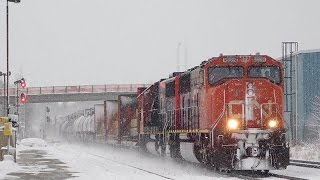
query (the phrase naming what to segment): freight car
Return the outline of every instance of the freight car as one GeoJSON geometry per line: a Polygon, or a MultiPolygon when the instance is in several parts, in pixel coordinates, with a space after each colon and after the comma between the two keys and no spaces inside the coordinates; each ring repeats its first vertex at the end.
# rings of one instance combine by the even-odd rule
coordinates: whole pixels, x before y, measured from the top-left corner
{"type": "Polygon", "coordinates": [[[59,127],[61,137],[62,137],[70,141],[80,141],[85,142],[92,141],[96,141],[96,135],[97,130],[95,125],[94,116],[94,110],[95,109],[91,108],[90,109],[82,110],[72,114],[65,117],[61,117],[58,121],[59,124],[58,129],[59,127]]]}
{"type": "MultiPolygon", "coordinates": [[[[204,61],[198,66],[183,72],[172,73],[169,78],[163,79],[146,88],[138,88],[137,96],[120,95],[117,101],[105,101],[103,105],[99,105],[105,110],[99,110],[100,116],[95,109],[94,128],[89,132],[85,132],[83,127],[80,133],[75,129],[68,126],[76,126],[77,120],[65,121],[61,128],[63,133],[69,133],[84,140],[84,137],[101,137],[104,142],[122,143],[131,142],[152,153],[162,156],[169,156],[195,162],[200,162],[221,170],[262,170],[266,172],[275,169],[285,169],[289,163],[289,147],[286,141],[286,134],[283,109],[284,102],[283,97],[283,65],[269,56],[256,54],[258,55],[247,55],[221,56],[204,61]]],[[[80,119],[80,115],[73,115],[71,119],[80,119]]]]}
{"type": "Polygon", "coordinates": [[[68,141],[87,142],[92,142],[114,144],[118,144],[125,143],[133,145],[137,144],[138,140],[138,124],[136,116],[137,114],[137,99],[135,94],[130,95],[118,95],[118,100],[114,101],[104,101],[104,104],[95,104],[93,108],[78,111],[67,116],[60,116],[57,121],[59,125],[58,126],[60,136],[64,139],[67,139],[68,141]]]}

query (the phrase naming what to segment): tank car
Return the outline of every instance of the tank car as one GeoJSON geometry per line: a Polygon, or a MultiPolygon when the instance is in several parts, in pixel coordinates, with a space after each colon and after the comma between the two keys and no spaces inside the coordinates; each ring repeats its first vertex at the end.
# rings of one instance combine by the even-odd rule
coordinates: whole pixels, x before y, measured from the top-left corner
{"type": "Polygon", "coordinates": [[[287,143],[283,109],[284,104],[283,93],[284,86],[283,75],[284,65],[268,56],[256,54],[258,55],[238,55],[226,56],[222,55],[204,62],[200,65],[184,72],[173,73],[170,77],[159,81],[144,89],[139,88],[138,103],[139,141],[141,146],[152,153],[175,158],[182,158],[189,161],[200,162],[214,167],[221,170],[261,170],[266,171],[286,168],[289,163],[289,148],[287,143]]]}

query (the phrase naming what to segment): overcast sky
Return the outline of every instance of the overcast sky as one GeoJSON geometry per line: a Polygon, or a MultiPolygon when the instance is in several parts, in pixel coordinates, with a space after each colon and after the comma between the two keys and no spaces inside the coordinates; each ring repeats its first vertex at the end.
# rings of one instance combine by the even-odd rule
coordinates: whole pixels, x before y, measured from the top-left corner
{"type": "MultiPolygon", "coordinates": [[[[254,54],[258,52],[277,58],[281,56],[281,41],[299,41],[299,49],[320,49],[320,1],[316,0],[301,1],[289,0],[149,0],[23,0],[20,4],[10,3],[10,68],[13,73],[11,81],[22,75],[26,78],[29,86],[76,85],[81,85],[119,83],[150,83],[164,77],[177,69],[177,47],[180,42],[180,69],[185,69],[185,57],[187,57],[187,68],[192,67],[211,57],[217,56],[221,53],[226,54],[254,54]]],[[[0,2],[1,7],[0,30],[1,52],[0,57],[1,71],[5,70],[5,0],[0,2]]]]}

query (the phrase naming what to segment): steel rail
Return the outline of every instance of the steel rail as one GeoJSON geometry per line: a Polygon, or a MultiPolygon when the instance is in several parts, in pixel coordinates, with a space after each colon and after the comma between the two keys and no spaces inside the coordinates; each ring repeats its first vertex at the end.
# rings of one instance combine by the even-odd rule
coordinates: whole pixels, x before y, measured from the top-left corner
{"type": "Polygon", "coordinates": [[[290,160],[290,165],[304,167],[311,168],[320,169],[320,162],[311,161],[299,160],[290,160]]]}
{"type": "MultiPolygon", "coordinates": [[[[203,164],[199,163],[195,163],[186,161],[184,161],[185,163],[200,167],[206,168],[207,169],[212,170],[218,174],[223,175],[225,175],[231,177],[236,177],[240,179],[256,179],[268,177],[273,177],[286,179],[293,180],[307,180],[306,178],[302,178],[291,176],[278,174],[267,172],[269,173],[264,173],[260,171],[235,171],[225,172],[214,169],[214,167],[207,166],[203,164]]],[[[167,177],[144,169],[121,162],[101,156],[90,153],[88,153],[88,154],[105,159],[109,161],[133,168],[143,171],[147,173],[156,175],[157,176],[164,177],[162,178],[173,180],[173,178],[167,177]]],[[[308,166],[302,165],[295,165],[296,166],[300,166],[308,168],[314,168],[314,166],[318,166],[319,169],[320,167],[320,162],[307,161],[299,160],[290,160],[290,165],[294,165],[292,163],[295,162],[305,163],[309,163],[308,166]]],[[[127,146],[122,146],[125,147],[127,146]]]]}
{"type": "Polygon", "coordinates": [[[270,177],[274,177],[279,178],[291,180],[308,180],[308,179],[291,176],[286,175],[282,175],[268,172],[268,173],[263,172],[259,171],[248,171],[244,170],[242,171],[232,170],[228,172],[222,171],[217,170],[212,167],[206,166],[202,164],[196,163],[192,163],[188,162],[186,163],[193,164],[196,166],[200,166],[199,165],[207,169],[212,170],[217,173],[223,175],[225,175],[231,177],[235,177],[241,179],[258,179],[270,177]]]}
{"type": "Polygon", "coordinates": [[[268,176],[273,177],[281,178],[285,179],[294,180],[307,180],[309,179],[294,177],[285,175],[281,175],[272,173],[268,173],[268,176]]]}
{"type": "MultiPolygon", "coordinates": [[[[199,167],[201,167],[205,168],[209,170],[213,170],[215,173],[231,177],[235,177],[241,179],[257,179],[269,177],[273,177],[286,179],[293,180],[308,180],[305,178],[301,178],[292,176],[284,175],[277,174],[268,172],[269,173],[265,173],[260,171],[238,171],[222,172],[218,170],[217,170],[213,167],[205,165],[200,163],[195,163],[181,160],[185,163],[199,167]]],[[[103,156],[90,153],[87,152],[88,154],[96,157],[101,158],[114,163],[133,168],[144,172],[150,174],[161,177],[165,179],[174,180],[173,178],[169,177],[144,169],[138,167],[108,158],[103,156]]],[[[299,162],[312,163],[316,165],[320,164],[320,162],[316,162],[297,160],[290,160],[292,161],[299,162]]],[[[127,146],[123,146],[119,145],[122,147],[126,147],[129,148],[127,146]]],[[[119,148],[116,145],[115,148],[119,148]]],[[[151,156],[153,156],[152,153],[151,156]]]]}
{"type": "Polygon", "coordinates": [[[320,165],[320,162],[313,161],[299,160],[291,159],[290,162],[296,163],[300,163],[311,164],[320,165]]]}

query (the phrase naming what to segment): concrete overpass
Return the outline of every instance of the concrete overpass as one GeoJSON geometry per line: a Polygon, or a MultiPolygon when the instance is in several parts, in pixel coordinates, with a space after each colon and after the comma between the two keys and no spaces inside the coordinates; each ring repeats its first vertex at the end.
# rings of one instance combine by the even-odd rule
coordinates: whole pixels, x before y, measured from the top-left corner
{"type": "MultiPolygon", "coordinates": [[[[136,94],[138,87],[146,87],[149,85],[145,84],[108,84],[104,85],[93,85],[71,86],[63,86],[41,87],[30,87],[23,89],[19,89],[18,96],[23,92],[27,95],[27,103],[36,103],[59,102],[69,102],[84,101],[117,100],[118,94],[136,94]]],[[[9,98],[10,104],[16,104],[17,92],[17,88],[9,88],[9,98]]],[[[4,90],[0,88],[0,104],[3,104],[4,100],[4,90]]]]}
{"type": "MultiPolygon", "coordinates": [[[[27,95],[27,102],[24,104],[19,104],[19,120],[20,126],[19,130],[22,137],[32,135],[34,131],[32,122],[35,121],[39,124],[42,124],[46,122],[45,117],[49,115],[45,113],[45,109],[41,106],[48,106],[43,104],[49,103],[62,102],[79,102],[76,104],[80,104],[84,102],[89,104],[95,102],[102,102],[106,100],[117,100],[119,94],[133,95],[137,93],[137,87],[146,87],[150,85],[144,84],[108,84],[106,85],[92,85],[70,86],[62,86],[40,87],[30,87],[23,89],[19,89],[18,92],[19,97],[22,92],[27,95]]],[[[17,102],[17,88],[9,88],[10,113],[12,114],[17,112],[16,106],[17,102]]],[[[4,101],[4,89],[0,89],[0,115],[4,117],[5,112],[4,101]]]]}

